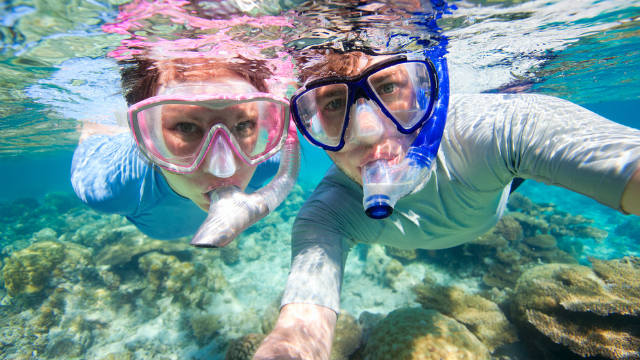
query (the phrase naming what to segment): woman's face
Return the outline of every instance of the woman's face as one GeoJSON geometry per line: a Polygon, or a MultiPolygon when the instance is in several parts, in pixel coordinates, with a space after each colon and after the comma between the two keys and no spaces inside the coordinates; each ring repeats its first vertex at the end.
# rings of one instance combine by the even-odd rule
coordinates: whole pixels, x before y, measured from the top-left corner
{"type": "MultiPolygon", "coordinates": [[[[176,104],[163,106],[161,111],[162,135],[167,150],[177,157],[191,155],[198,150],[213,125],[220,124],[225,125],[245,153],[251,153],[258,137],[257,125],[259,106],[254,103],[244,103],[220,109],[213,109],[192,105],[176,104]]],[[[236,171],[231,176],[222,178],[214,175],[210,163],[220,160],[213,160],[215,142],[222,141],[227,148],[232,149],[233,147],[225,136],[218,134],[213,140],[202,162],[192,173],[184,174],[162,169],[164,175],[172,189],[182,196],[190,199],[204,211],[208,211],[210,203],[207,193],[218,188],[234,185],[244,191],[257,167],[247,164],[235,151],[231,151],[236,171]]],[[[239,93],[239,88],[243,92],[258,92],[255,88],[239,75],[231,71],[218,71],[216,76],[204,81],[161,84],[157,95],[189,93],[193,95],[194,91],[202,93],[223,93],[228,92],[239,93]],[[231,87],[224,86],[228,83],[235,85],[231,87]]]]}

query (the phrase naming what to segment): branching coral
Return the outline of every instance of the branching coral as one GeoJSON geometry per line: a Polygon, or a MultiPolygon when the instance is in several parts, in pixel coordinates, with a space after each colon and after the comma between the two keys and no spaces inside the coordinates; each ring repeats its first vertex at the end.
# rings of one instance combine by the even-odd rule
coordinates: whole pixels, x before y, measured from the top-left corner
{"type": "Polygon", "coordinates": [[[626,258],[622,260],[607,261],[592,259],[594,270],[578,265],[550,264],[537,267],[525,272],[519,280],[512,298],[511,309],[514,321],[523,334],[530,334],[527,339],[530,344],[544,347],[551,346],[539,340],[545,336],[557,344],[561,344],[572,352],[584,357],[593,356],[604,356],[611,359],[640,359],[640,334],[638,330],[638,315],[640,311],[640,258],[626,258]]]}
{"type": "Polygon", "coordinates": [[[407,360],[490,360],[491,358],[488,350],[465,326],[433,310],[426,310],[418,308],[407,308],[393,311],[376,325],[367,343],[362,357],[371,360],[382,360],[386,359],[407,360]]]}
{"type": "Polygon", "coordinates": [[[606,231],[590,226],[595,221],[580,215],[574,216],[563,211],[558,210],[554,204],[536,204],[519,193],[515,192],[509,196],[508,206],[511,211],[510,215],[514,217],[522,226],[525,236],[535,236],[539,233],[544,234],[548,233],[556,237],[560,237],[564,236],[582,238],[591,238],[601,243],[609,235],[606,231]]]}
{"type": "Polygon", "coordinates": [[[416,302],[420,303],[424,309],[432,309],[451,317],[463,324],[491,351],[502,345],[514,342],[518,340],[515,327],[507,320],[497,304],[477,295],[468,294],[458,287],[454,286],[442,286],[433,283],[427,277],[423,283],[413,288],[417,296],[416,302]]]}
{"type": "Polygon", "coordinates": [[[514,241],[521,240],[523,236],[523,230],[521,225],[516,219],[511,216],[505,215],[499,221],[494,228],[496,233],[501,235],[505,239],[509,241],[514,241]]]}

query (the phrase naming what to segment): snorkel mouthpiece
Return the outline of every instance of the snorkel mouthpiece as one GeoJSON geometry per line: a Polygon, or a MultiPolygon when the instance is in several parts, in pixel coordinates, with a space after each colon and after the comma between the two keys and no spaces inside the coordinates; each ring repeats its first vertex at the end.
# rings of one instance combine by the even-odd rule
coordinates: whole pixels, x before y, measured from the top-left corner
{"type": "Polygon", "coordinates": [[[208,214],[206,219],[197,231],[190,244],[197,247],[207,247],[218,248],[226,246],[251,225],[263,218],[269,213],[269,208],[263,197],[248,195],[243,192],[236,186],[229,186],[214,190],[210,193],[211,203],[208,214]]]}
{"type": "Polygon", "coordinates": [[[362,173],[363,187],[364,192],[363,203],[367,216],[374,219],[383,219],[391,215],[398,200],[404,196],[421,190],[429,179],[432,167],[432,165],[420,164],[410,157],[406,157],[402,162],[396,165],[389,165],[386,160],[380,160],[369,163],[363,167],[362,173]]]}
{"type": "Polygon", "coordinates": [[[195,247],[218,248],[226,246],[245,230],[252,225],[263,218],[278,207],[294,187],[300,168],[300,150],[295,125],[291,122],[287,139],[281,151],[280,165],[277,174],[268,184],[252,194],[246,194],[236,186],[223,187],[210,192],[211,203],[207,217],[193,237],[190,244],[195,247]]]}

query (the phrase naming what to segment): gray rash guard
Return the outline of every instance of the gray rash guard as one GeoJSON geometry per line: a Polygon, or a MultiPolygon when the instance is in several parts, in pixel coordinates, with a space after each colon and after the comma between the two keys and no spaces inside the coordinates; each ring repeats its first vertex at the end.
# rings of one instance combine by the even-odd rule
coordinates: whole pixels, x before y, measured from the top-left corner
{"type": "Polygon", "coordinates": [[[451,97],[447,122],[437,159],[437,167],[424,189],[399,200],[392,215],[385,220],[373,220],[366,216],[362,206],[363,189],[333,165],[299,212],[292,233],[292,267],[281,304],[304,303],[325,306],[339,313],[341,287],[344,265],[351,247],[357,243],[390,245],[401,249],[442,249],[468,242],[485,233],[497,223],[505,209],[511,182],[515,176],[562,187],[590,197],[607,206],[622,212],[620,205],[624,189],[640,165],[640,131],[620,125],[567,101],[542,95],[460,95],[451,97]]]}

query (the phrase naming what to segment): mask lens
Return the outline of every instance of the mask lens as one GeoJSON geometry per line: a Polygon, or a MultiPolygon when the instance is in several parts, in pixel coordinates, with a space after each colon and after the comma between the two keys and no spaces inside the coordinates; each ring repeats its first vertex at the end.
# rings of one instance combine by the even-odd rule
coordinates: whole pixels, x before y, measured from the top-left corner
{"type": "Polygon", "coordinates": [[[402,127],[406,129],[410,129],[421,121],[427,114],[429,108],[431,93],[431,84],[427,67],[424,63],[414,62],[408,62],[385,68],[371,75],[368,79],[368,83],[380,101],[402,127]]]}
{"type": "Polygon", "coordinates": [[[348,89],[347,84],[333,84],[319,87],[306,92],[296,99],[294,105],[302,124],[312,138],[318,142],[328,146],[337,146],[340,142],[340,137],[347,111],[348,89]]]}
{"type": "Polygon", "coordinates": [[[235,149],[251,160],[255,159],[269,152],[279,144],[284,132],[286,112],[285,105],[265,100],[242,102],[217,99],[198,102],[198,106],[189,101],[175,101],[150,107],[139,112],[136,117],[146,147],[151,154],[161,160],[180,166],[190,167],[204,150],[211,128],[217,125],[224,125],[235,149]]]}

